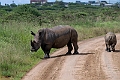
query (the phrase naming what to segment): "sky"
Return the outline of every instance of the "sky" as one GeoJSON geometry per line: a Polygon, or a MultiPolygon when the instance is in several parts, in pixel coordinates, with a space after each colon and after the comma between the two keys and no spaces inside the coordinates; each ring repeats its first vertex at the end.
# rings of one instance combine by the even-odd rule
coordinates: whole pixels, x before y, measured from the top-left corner
{"type": "MultiPolygon", "coordinates": [[[[15,5],[16,3],[17,5],[20,4],[29,4],[30,2],[30,0],[7,0],[0,0],[1,4],[1,5],[5,5],[5,3],[8,4],[14,3],[13,2],[14,1],[15,5]]],[[[98,0],[67,0],[63,0],[63,2],[74,2],[78,1],[85,2],[92,1],[96,1],[97,3],[98,0]]],[[[120,0],[104,0],[108,2],[113,3],[120,2],[120,0]]],[[[46,0],[49,2],[54,2],[56,0],[46,0]]],[[[101,0],[98,1],[103,1],[103,0],[101,0]]]]}

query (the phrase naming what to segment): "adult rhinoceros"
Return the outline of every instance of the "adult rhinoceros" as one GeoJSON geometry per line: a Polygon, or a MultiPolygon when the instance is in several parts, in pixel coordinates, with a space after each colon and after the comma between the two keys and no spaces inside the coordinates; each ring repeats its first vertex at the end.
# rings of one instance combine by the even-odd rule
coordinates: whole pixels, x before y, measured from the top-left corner
{"type": "Polygon", "coordinates": [[[53,48],[61,48],[65,46],[66,44],[68,48],[68,52],[65,54],[71,54],[71,52],[73,48],[71,43],[73,43],[74,49],[74,53],[72,54],[78,54],[78,48],[77,41],[78,35],[76,30],[69,26],[64,25],[66,26],[59,25],[61,26],[58,26],[51,28],[40,29],[36,34],[31,31],[31,33],[34,37],[34,38],[33,42],[31,39],[31,48],[32,46],[31,51],[34,52],[32,51],[37,51],[40,47],[40,45],[45,54],[44,58],[50,58],[49,54],[52,47],[53,48]]]}
{"type": "Polygon", "coordinates": [[[116,35],[112,32],[108,32],[105,36],[105,41],[106,47],[106,51],[110,52],[113,51],[114,53],[115,49],[115,46],[117,42],[116,35]]]}

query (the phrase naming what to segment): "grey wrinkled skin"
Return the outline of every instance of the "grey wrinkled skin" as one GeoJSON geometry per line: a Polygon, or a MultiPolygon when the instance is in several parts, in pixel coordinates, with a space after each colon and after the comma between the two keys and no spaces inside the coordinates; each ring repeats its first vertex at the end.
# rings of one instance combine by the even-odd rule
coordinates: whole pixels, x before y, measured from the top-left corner
{"type": "Polygon", "coordinates": [[[71,52],[73,49],[74,46],[74,53],[72,54],[78,54],[78,47],[77,43],[78,35],[76,30],[71,27],[66,25],[66,26],[59,25],[61,26],[57,26],[52,28],[47,28],[38,30],[38,31],[35,35],[35,33],[31,31],[31,33],[34,37],[33,41],[32,39],[31,42],[31,50],[32,52],[36,51],[41,47],[45,54],[44,58],[50,58],[49,54],[52,47],[53,48],[61,48],[65,46],[66,44],[68,48],[68,52],[65,54],[71,54],[71,52]],[[73,43],[73,48],[72,46],[73,43]]]}
{"type": "Polygon", "coordinates": [[[115,46],[117,43],[116,35],[112,32],[108,32],[105,36],[105,41],[106,47],[106,51],[110,52],[113,51],[114,53],[115,49],[115,46]]]}

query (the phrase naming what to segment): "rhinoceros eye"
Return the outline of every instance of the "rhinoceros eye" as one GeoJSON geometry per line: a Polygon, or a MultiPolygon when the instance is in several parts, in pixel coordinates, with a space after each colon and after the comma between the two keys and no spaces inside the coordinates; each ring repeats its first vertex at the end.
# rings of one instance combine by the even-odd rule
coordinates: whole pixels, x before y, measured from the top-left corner
{"type": "Polygon", "coordinates": [[[34,47],[34,44],[37,42],[33,41],[33,43],[31,39],[31,46],[34,47]]]}
{"type": "Polygon", "coordinates": [[[36,43],[36,41],[33,41],[33,43],[36,43]]]}
{"type": "Polygon", "coordinates": [[[34,44],[31,40],[31,46],[34,46],[34,44]]]}

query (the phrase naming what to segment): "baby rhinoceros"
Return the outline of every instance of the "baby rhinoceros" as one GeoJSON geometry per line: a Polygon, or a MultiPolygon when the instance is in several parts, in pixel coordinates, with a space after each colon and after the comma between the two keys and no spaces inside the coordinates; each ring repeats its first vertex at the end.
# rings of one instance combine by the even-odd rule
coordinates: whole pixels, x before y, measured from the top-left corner
{"type": "Polygon", "coordinates": [[[113,51],[114,53],[115,49],[115,46],[117,42],[116,35],[112,32],[108,32],[105,36],[105,41],[106,47],[106,51],[110,52],[113,51]]]}

